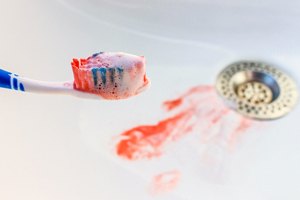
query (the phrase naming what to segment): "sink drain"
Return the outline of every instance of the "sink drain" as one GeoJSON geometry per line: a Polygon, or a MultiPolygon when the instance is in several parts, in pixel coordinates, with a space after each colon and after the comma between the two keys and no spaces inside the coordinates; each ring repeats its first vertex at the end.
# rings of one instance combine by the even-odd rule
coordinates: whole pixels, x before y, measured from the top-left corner
{"type": "Polygon", "coordinates": [[[290,112],[297,102],[298,96],[297,88],[295,82],[290,77],[280,70],[265,63],[246,61],[240,61],[232,64],[225,68],[219,75],[217,79],[216,86],[218,93],[238,112],[248,117],[259,119],[266,119],[266,120],[279,118],[290,112]]]}
{"type": "Polygon", "coordinates": [[[252,104],[258,105],[263,104],[267,104],[271,102],[273,98],[273,95],[271,89],[265,85],[259,82],[247,82],[238,86],[237,91],[237,96],[241,99],[243,99],[252,104]]]}

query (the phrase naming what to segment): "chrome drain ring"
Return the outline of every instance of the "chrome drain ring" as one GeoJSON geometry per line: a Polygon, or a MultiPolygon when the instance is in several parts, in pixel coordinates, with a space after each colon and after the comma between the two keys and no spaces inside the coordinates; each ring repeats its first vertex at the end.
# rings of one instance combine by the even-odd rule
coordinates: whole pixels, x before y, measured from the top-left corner
{"type": "Polygon", "coordinates": [[[296,104],[298,99],[298,92],[296,84],[288,75],[276,68],[265,63],[249,61],[241,61],[232,64],[225,68],[219,75],[216,82],[216,87],[217,91],[229,104],[229,105],[239,113],[245,116],[256,119],[269,120],[279,118],[290,112],[296,104]]]}

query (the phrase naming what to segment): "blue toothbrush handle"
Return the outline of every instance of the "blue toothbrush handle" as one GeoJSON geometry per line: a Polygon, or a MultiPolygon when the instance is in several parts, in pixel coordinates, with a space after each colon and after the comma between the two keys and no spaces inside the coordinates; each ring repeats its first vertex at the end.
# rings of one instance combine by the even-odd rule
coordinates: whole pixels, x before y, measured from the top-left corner
{"type": "Polygon", "coordinates": [[[20,82],[18,78],[18,75],[15,74],[4,70],[2,69],[0,69],[0,87],[3,88],[10,89],[14,90],[25,91],[25,89],[23,83],[20,82]]]}
{"type": "Polygon", "coordinates": [[[56,82],[51,82],[35,80],[20,76],[16,74],[0,69],[0,89],[2,88],[19,91],[24,92],[38,93],[51,94],[64,94],[87,98],[99,99],[99,96],[91,93],[82,92],[74,89],[74,82],[72,81],[56,82]]]}

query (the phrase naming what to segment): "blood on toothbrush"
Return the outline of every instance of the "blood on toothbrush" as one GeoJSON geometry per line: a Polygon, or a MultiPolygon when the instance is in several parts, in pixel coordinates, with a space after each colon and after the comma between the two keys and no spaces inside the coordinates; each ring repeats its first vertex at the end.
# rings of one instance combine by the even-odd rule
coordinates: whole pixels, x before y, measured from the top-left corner
{"type": "MultiPolygon", "coordinates": [[[[167,116],[156,124],[150,125],[143,125],[137,126],[123,132],[120,136],[117,144],[116,145],[116,152],[118,156],[129,160],[152,159],[163,155],[165,146],[170,143],[174,142],[188,134],[198,134],[207,140],[213,134],[212,127],[223,125],[227,122],[230,128],[228,137],[226,140],[228,147],[242,134],[246,132],[252,125],[252,121],[237,114],[233,111],[227,108],[219,98],[212,86],[198,86],[192,88],[176,99],[165,101],[163,105],[166,111],[167,116]],[[235,123],[228,122],[229,118],[237,122],[235,123]]],[[[223,129],[219,129],[219,135],[224,134],[223,129]]]]}
{"type": "Polygon", "coordinates": [[[124,99],[138,94],[143,91],[149,86],[150,82],[146,76],[145,67],[145,58],[141,56],[137,56],[129,54],[119,52],[115,53],[107,52],[101,52],[92,55],[86,59],[73,59],[72,66],[74,77],[74,89],[95,94],[105,99],[124,99]]]}

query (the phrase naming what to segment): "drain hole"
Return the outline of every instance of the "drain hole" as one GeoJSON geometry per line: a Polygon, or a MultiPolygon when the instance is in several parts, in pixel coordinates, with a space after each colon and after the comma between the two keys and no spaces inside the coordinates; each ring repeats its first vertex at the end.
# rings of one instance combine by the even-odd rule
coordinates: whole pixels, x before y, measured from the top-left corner
{"type": "Polygon", "coordinates": [[[238,112],[246,116],[257,119],[275,119],[283,116],[289,112],[296,105],[298,97],[298,91],[295,82],[287,75],[283,72],[265,63],[252,61],[243,61],[234,63],[225,68],[219,75],[217,81],[217,91],[226,101],[231,106],[238,112]]]}
{"type": "Polygon", "coordinates": [[[233,75],[231,79],[231,84],[237,97],[253,105],[258,105],[269,104],[277,99],[280,93],[280,89],[276,80],[268,74],[260,72],[252,71],[246,70],[248,71],[241,71],[233,75]]]}

